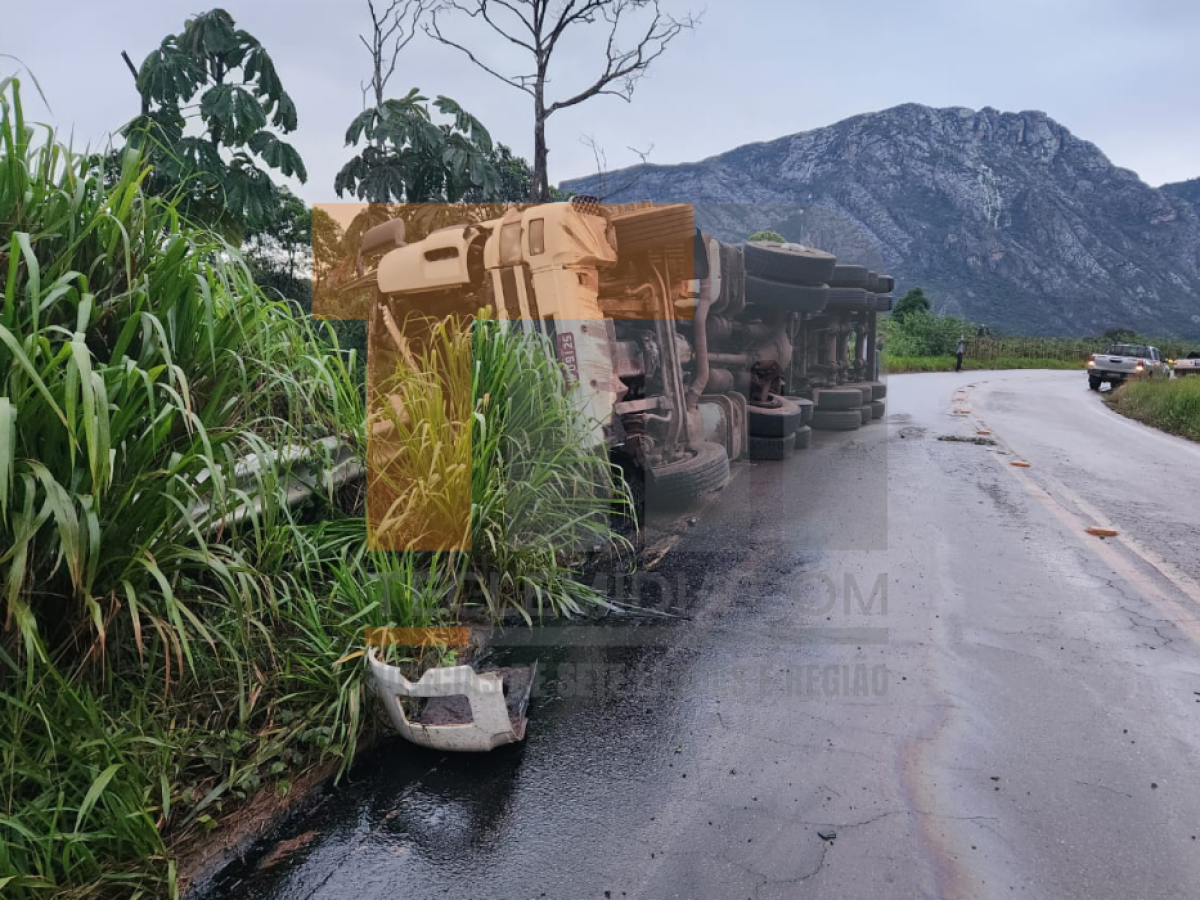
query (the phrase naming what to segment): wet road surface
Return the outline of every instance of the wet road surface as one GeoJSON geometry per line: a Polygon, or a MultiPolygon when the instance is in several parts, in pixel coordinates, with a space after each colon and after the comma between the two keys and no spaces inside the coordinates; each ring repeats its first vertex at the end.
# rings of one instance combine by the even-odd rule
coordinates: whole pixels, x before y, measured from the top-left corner
{"type": "Polygon", "coordinates": [[[687,617],[662,624],[538,630],[533,646],[510,652],[539,657],[543,671],[525,744],[480,756],[444,756],[391,740],[364,758],[350,779],[214,886],[220,898],[650,898],[1170,898],[1200,896],[1200,446],[1153,432],[1107,411],[1079,372],[970,372],[895,377],[889,381],[888,418],[848,434],[817,433],[813,448],[785,462],[746,465],[668,557],[637,584],[645,602],[687,617]],[[973,437],[984,427],[995,446],[940,440],[944,436],[973,437]],[[1105,541],[1084,532],[1091,525],[1114,526],[1121,536],[1105,541]]]}

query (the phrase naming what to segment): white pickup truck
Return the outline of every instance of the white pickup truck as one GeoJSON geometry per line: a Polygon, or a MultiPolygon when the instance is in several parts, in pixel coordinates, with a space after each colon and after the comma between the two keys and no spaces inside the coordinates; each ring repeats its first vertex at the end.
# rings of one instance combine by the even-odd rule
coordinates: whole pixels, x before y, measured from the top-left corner
{"type": "Polygon", "coordinates": [[[1090,390],[1099,391],[1102,384],[1106,383],[1114,387],[1131,378],[1171,378],[1171,370],[1158,349],[1147,345],[1125,344],[1113,344],[1104,353],[1092,354],[1086,365],[1090,390]]]}
{"type": "Polygon", "coordinates": [[[1173,366],[1176,377],[1180,377],[1193,374],[1200,375],[1200,351],[1194,351],[1189,353],[1186,357],[1174,360],[1173,366]]]}

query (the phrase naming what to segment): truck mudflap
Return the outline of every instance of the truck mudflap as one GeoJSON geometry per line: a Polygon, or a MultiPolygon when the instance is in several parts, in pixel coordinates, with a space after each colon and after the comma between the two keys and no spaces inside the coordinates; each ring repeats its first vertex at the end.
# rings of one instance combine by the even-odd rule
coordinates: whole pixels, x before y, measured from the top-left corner
{"type": "Polygon", "coordinates": [[[525,667],[511,667],[480,673],[467,665],[429,669],[416,681],[410,681],[399,668],[382,662],[373,647],[367,655],[375,690],[396,730],[410,742],[433,749],[457,752],[486,752],[502,745],[520,742],[524,739],[527,725],[526,712],[537,670],[537,664],[525,667]],[[403,701],[412,698],[423,700],[412,719],[406,712],[403,701]]]}

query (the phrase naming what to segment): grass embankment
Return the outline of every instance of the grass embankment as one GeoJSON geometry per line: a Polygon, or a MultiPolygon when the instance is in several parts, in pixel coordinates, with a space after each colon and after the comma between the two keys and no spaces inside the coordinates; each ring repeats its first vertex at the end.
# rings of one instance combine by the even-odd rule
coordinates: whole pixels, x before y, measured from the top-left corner
{"type": "MultiPolygon", "coordinates": [[[[538,481],[520,467],[527,457],[520,415],[494,415],[531,405],[481,369],[472,373],[472,428],[485,429],[495,467],[512,460],[472,501],[494,505],[493,518],[472,517],[472,540],[490,554],[370,553],[361,491],[327,491],[296,510],[283,497],[292,462],[265,453],[337,433],[363,454],[364,401],[349,360],[283,303],[266,300],[237,249],[181,219],[174,204],[143,193],[144,165],[133,156],[109,180],[96,164],[24,123],[16,81],[0,81],[0,892],[5,899],[168,897],[178,892],[178,855],[201,845],[253,797],[286,793],[301,774],[334,762],[348,763],[370,723],[362,654],[364,626],[436,626],[455,616],[463,575],[483,562],[503,576],[485,601],[493,613],[513,602],[535,574],[552,573],[533,584],[549,612],[595,597],[571,588],[567,564],[546,550],[580,517],[585,537],[604,536],[590,512],[608,509],[608,466],[568,458],[538,481]],[[528,529],[546,509],[558,511],[532,552],[524,553],[508,539],[514,503],[528,529]],[[261,513],[232,527],[219,521],[250,495],[262,501],[261,513]],[[229,477],[233,462],[251,453],[264,462],[249,478],[229,477]]],[[[412,375],[433,393],[446,385],[433,363],[412,375]]],[[[551,426],[539,432],[542,462],[555,447],[551,426]]],[[[497,355],[507,351],[497,331],[480,336],[497,355]]],[[[553,393],[534,379],[531,398],[553,393]]]]}
{"type": "MultiPolygon", "coordinates": [[[[1009,357],[998,357],[987,359],[975,359],[964,356],[963,370],[1031,369],[1083,370],[1083,364],[1079,361],[1050,358],[1009,357]]],[[[889,374],[952,371],[955,367],[955,356],[884,357],[884,369],[889,374]]]]}
{"type": "Polygon", "coordinates": [[[1106,400],[1114,409],[1124,415],[1164,431],[1200,442],[1200,377],[1188,376],[1167,381],[1130,382],[1106,394],[1106,400]]]}

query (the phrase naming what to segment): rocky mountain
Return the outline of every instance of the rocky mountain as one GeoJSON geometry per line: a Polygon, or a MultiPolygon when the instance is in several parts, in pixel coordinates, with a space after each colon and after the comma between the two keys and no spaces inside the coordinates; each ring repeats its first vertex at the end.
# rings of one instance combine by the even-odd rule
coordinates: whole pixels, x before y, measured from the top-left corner
{"type": "Polygon", "coordinates": [[[791,240],[835,251],[842,261],[863,263],[897,275],[897,293],[919,284],[933,298],[935,309],[1027,334],[1096,334],[1112,327],[1200,338],[1200,180],[1155,189],[1134,173],[1114,166],[1096,146],[1076,136],[1042,112],[1005,113],[993,109],[933,108],[910,104],[768,142],[744,146],[699,162],[669,166],[649,165],[563,183],[564,188],[598,194],[610,201],[646,200],[696,203],[699,226],[726,240],[740,241],[755,230],[770,227],[791,240]]]}
{"type": "Polygon", "coordinates": [[[1193,208],[1200,212],[1200,177],[1187,181],[1163,185],[1159,190],[1189,202],[1193,208]]]}

